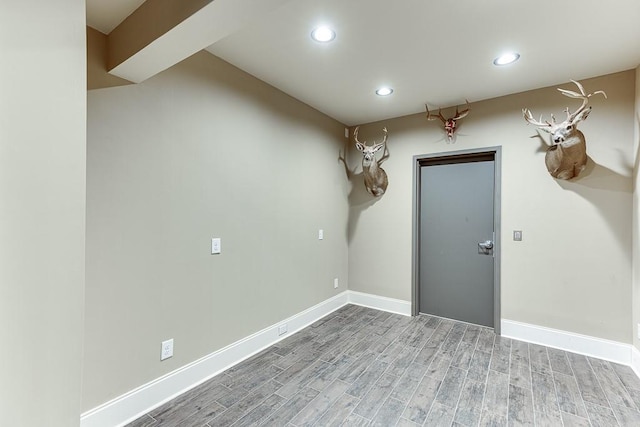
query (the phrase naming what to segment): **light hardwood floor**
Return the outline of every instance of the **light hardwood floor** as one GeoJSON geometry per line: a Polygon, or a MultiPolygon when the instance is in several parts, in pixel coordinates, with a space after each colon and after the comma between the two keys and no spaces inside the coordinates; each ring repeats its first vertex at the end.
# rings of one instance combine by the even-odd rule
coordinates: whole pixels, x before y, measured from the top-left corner
{"type": "Polygon", "coordinates": [[[128,427],[157,426],[340,426],[622,426],[640,426],[640,380],[629,367],[563,351],[496,336],[491,329],[424,315],[412,318],[353,305],[347,305],[300,331],[131,423],[128,427]]]}

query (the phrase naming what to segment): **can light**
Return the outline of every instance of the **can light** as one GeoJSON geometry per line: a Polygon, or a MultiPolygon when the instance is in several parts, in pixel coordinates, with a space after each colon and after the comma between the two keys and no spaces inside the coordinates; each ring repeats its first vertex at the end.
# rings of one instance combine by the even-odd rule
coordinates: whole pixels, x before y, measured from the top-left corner
{"type": "Polygon", "coordinates": [[[520,58],[520,54],[519,54],[515,52],[507,52],[494,59],[493,64],[497,66],[502,66],[514,63],[515,62],[520,58]]]}
{"type": "Polygon", "coordinates": [[[378,88],[375,93],[379,96],[387,96],[392,94],[393,93],[393,89],[389,87],[380,87],[382,88],[378,88]]]}
{"type": "Polygon", "coordinates": [[[331,41],[335,39],[336,35],[335,31],[329,27],[325,26],[321,26],[314,29],[311,34],[312,39],[318,42],[326,43],[331,41]]]}

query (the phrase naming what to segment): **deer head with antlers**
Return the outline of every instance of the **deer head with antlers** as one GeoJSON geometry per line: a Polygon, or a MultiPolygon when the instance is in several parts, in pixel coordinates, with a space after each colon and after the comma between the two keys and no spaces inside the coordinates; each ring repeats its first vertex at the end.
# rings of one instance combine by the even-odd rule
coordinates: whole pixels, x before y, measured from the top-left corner
{"type": "Polygon", "coordinates": [[[526,108],[522,110],[524,118],[528,123],[536,125],[543,131],[551,134],[551,143],[545,155],[545,164],[550,174],[555,178],[567,180],[578,176],[586,166],[587,159],[585,138],[583,133],[577,129],[577,124],[588,117],[592,107],[587,107],[589,98],[596,94],[601,94],[606,98],[606,93],[600,90],[586,95],[584,88],[579,82],[571,80],[579,89],[579,93],[565,89],[557,88],[561,93],[568,97],[582,100],[582,104],[574,113],[570,113],[568,106],[565,110],[567,117],[563,122],[557,123],[555,117],[551,114],[551,122],[534,119],[530,110],[526,108]]]}
{"type": "Polygon", "coordinates": [[[356,143],[356,148],[363,153],[362,165],[365,185],[367,192],[375,197],[379,197],[384,194],[388,185],[388,180],[386,172],[379,165],[389,156],[386,148],[387,132],[386,126],[383,130],[384,134],[383,141],[379,143],[374,142],[372,146],[367,146],[365,142],[358,141],[358,134],[359,126],[354,131],[354,139],[356,143]],[[385,152],[381,158],[377,161],[375,153],[383,147],[385,147],[385,152]]]}
{"type": "Polygon", "coordinates": [[[447,139],[449,143],[453,140],[455,132],[457,129],[457,121],[465,117],[469,114],[470,108],[468,100],[466,100],[466,104],[467,108],[463,111],[459,111],[459,107],[456,105],[456,112],[454,116],[450,118],[445,118],[442,114],[440,108],[437,115],[434,115],[429,111],[427,103],[425,106],[427,113],[427,118],[429,121],[439,119],[443,122],[445,131],[447,136],[447,139]]]}

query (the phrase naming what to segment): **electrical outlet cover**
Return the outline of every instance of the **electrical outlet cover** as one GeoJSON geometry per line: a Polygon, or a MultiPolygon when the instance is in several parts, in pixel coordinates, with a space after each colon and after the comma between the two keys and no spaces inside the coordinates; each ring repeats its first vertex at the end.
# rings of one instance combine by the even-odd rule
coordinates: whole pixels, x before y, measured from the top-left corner
{"type": "Polygon", "coordinates": [[[173,349],[174,341],[175,340],[171,339],[169,340],[163,341],[161,345],[161,361],[169,358],[173,356],[173,349]]]}

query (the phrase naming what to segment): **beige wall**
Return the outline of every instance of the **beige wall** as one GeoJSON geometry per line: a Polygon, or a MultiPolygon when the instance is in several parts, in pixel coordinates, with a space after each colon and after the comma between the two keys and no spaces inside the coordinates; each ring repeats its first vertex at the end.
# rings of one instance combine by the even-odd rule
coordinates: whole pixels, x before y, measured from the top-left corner
{"type": "Polygon", "coordinates": [[[89,409],[327,299],[346,289],[348,251],[345,235],[348,215],[347,184],[341,164],[336,160],[344,139],[344,126],[203,51],[139,85],[95,90],[88,93],[87,268],[85,355],[83,410],[89,409]],[[174,357],[160,363],[160,342],[172,337],[175,341],[174,357]],[[210,255],[210,238],[222,237],[222,255],[210,255]],[[340,279],[340,289],[333,290],[334,276],[340,279]],[[324,229],[324,241],[317,240],[318,229],[324,229]]]}
{"type": "Polygon", "coordinates": [[[632,227],[633,245],[632,255],[633,263],[632,307],[633,321],[632,325],[633,335],[633,343],[636,348],[640,349],[640,341],[638,338],[639,331],[637,326],[640,321],[640,65],[635,71],[636,82],[635,89],[634,139],[633,150],[634,167],[633,180],[633,223],[632,227]]]}
{"type": "Polygon", "coordinates": [[[0,7],[0,150],[0,423],[7,426],[39,426],[66,427],[79,425],[82,349],[83,290],[84,285],[86,92],[85,67],[85,12],[83,0],[58,0],[50,2],[39,2],[36,8],[32,2],[3,1],[0,7]]]}
{"type": "MultiPolygon", "coordinates": [[[[627,343],[631,343],[631,243],[633,123],[635,72],[630,71],[583,81],[587,91],[605,90],[610,98],[606,100],[599,96],[592,98],[593,112],[580,126],[587,138],[588,152],[592,159],[584,176],[572,182],[557,181],[550,177],[544,165],[544,150],[533,126],[526,126],[520,110],[528,106],[535,115],[552,113],[561,118],[565,106],[575,109],[579,102],[562,96],[554,87],[473,103],[470,115],[462,121],[456,144],[448,144],[444,141],[440,122],[428,122],[423,114],[389,120],[360,127],[361,139],[380,139],[382,126],[388,127],[390,157],[383,165],[389,176],[389,187],[384,197],[373,203],[352,193],[349,224],[349,285],[351,290],[407,300],[411,300],[412,220],[412,157],[416,155],[491,146],[502,146],[502,261],[501,276],[502,318],[574,332],[627,343]],[[514,229],[523,230],[523,242],[515,242],[510,239],[514,229]]],[[[360,159],[352,150],[349,154],[352,165],[360,159]]],[[[561,87],[573,89],[569,82],[561,87]]]]}

